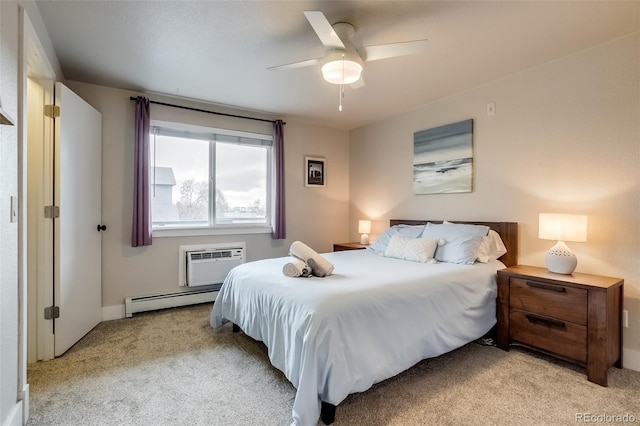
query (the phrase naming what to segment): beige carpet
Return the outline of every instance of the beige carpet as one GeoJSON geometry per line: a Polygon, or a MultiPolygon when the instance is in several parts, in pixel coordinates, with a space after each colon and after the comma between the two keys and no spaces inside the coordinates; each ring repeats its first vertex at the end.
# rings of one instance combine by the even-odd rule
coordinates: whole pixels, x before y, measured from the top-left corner
{"type": "MultiPolygon", "coordinates": [[[[289,425],[295,390],[282,374],[269,363],[264,346],[241,333],[233,334],[229,325],[213,331],[207,323],[211,304],[134,315],[130,318],[102,323],[64,355],[56,360],[31,364],[28,369],[31,397],[30,425],[289,425]]],[[[588,382],[582,368],[517,348],[508,352],[473,343],[437,358],[423,361],[404,373],[376,385],[366,392],[349,396],[337,409],[335,425],[573,425],[579,412],[596,416],[633,415],[640,423],[640,373],[625,369],[610,369],[608,389],[588,382]]]]}

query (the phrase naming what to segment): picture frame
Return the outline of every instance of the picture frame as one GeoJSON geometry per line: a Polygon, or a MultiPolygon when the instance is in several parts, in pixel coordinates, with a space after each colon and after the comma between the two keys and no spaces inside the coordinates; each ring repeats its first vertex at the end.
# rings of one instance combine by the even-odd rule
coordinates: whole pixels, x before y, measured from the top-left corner
{"type": "Polygon", "coordinates": [[[425,130],[414,133],[413,184],[413,194],[421,194],[465,193],[473,191],[473,167],[474,163],[473,146],[473,118],[425,130]]]}
{"type": "Polygon", "coordinates": [[[326,187],[326,159],[319,157],[305,156],[305,187],[326,187]]]}

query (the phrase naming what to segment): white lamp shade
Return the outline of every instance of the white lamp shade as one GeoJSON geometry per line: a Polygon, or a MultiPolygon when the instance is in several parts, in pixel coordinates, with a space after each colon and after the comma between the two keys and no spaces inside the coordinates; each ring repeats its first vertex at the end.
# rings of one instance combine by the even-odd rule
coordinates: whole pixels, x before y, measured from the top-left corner
{"type": "Polygon", "coordinates": [[[358,233],[363,233],[367,234],[371,232],[371,221],[367,220],[359,220],[358,233]]]}
{"type": "Polygon", "coordinates": [[[539,238],[543,239],[560,241],[587,242],[587,220],[589,218],[585,215],[577,215],[550,213],[539,213],[539,238]]]}

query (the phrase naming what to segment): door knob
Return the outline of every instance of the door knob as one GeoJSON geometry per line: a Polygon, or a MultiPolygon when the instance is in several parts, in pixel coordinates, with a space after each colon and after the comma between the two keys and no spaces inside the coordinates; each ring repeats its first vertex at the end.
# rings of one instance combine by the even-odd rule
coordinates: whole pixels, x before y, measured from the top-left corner
{"type": "Polygon", "coordinates": [[[99,225],[101,224],[97,225],[97,230],[98,232],[103,231],[105,231],[107,229],[106,225],[99,225]]]}

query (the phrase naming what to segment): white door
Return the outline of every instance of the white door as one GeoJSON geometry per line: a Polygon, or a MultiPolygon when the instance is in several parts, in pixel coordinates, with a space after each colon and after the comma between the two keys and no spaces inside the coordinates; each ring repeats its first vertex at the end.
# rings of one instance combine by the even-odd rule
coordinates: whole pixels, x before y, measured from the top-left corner
{"type": "Polygon", "coordinates": [[[59,116],[55,118],[54,157],[54,202],[59,208],[59,216],[54,222],[54,303],[59,309],[59,317],[54,319],[55,356],[60,356],[101,321],[101,233],[97,228],[101,223],[101,114],[60,82],[55,83],[55,103],[59,108],[59,116]]]}

